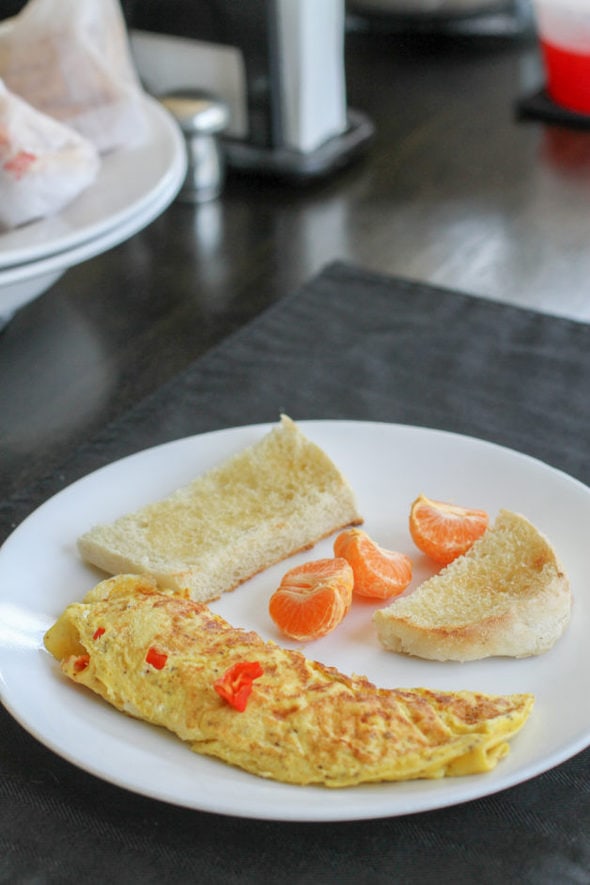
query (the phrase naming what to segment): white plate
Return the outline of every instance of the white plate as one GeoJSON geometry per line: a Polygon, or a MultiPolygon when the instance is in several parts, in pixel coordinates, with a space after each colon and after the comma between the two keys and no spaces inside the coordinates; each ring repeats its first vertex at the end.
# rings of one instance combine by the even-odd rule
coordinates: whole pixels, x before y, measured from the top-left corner
{"type": "Polygon", "coordinates": [[[57,215],[33,222],[16,229],[0,233],[0,268],[7,268],[30,263],[67,250],[96,238],[140,212],[156,199],[160,193],[169,190],[171,180],[176,178],[179,156],[185,153],[184,141],[177,125],[168,112],[154,99],[145,97],[144,105],[147,122],[147,134],[144,142],[135,148],[115,150],[101,158],[101,167],[95,182],[57,215]]]}
{"type": "MultiPolygon", "coordinates": [[[[512,742],[511,754],[491,773],[452,779],[382,784],[333,790],[280,784],[258,778],[212,759],[200,757],[167,732],[123,716],[94,695],[77,689],[62,677],[55,662],[42,648],[42,635],[69,602],[81,598],[100,577],[77,559],[76,537],[94,522],[107,520],[165,494],[223,458],[260,438],[267,425],[225,430],[158,446],[108,466],[68,487],[38,509],[9,537],[0,553],[0,695],[7,708],[28,731],[61,756],[97,776],[141,794],[195,809],[247,817],[308,821],[346,820],[401,815],[456,804],[510,787],[555,766],[590,744],[590,710],[580,700],[590,694],[590,600],[587,584],[590,562],[587,533],[590,522],[590,489],[566,475],[524,455],[482,441],[430,429],[366,422],[302,421],[301,428],[331,455],[355,488],[367,531],[383,544],[410,553],[416,562],[415,583],[430,572],[408,538],[407,520],[410,503],[419,492],[487,509],[493,517],[501,506],[524,513],[552,539],[570,575],[575,601],[573,617],[566,635],[544,656],[524,660],[494,659],[465,664],[420,661],[381,651],[370,620],[377,604],[356,602],[344,622],[330,635],[307,645],[306,654],[348,672],[364,673],[381,686],[479,690],[496,693],[533,692],[538,699],[531,718],[512,742]]],[[[267,614],[267,600],[286,567],[283,562],[211,605],[234,624],[256,629],[264,638],[279,639],[267,614]]],[[[331,539],[288,562],[331,554],[331,539]]]]}
{"type": "Polygon", "coordinates": [[[40,260],[26,264],[0,270],[0,318],[11,314],[19,307],[43,293],[67,269],[105,252],[126,240],[149,224],[165,210],[177,194],[184,179],[186,167],[185,154],[178,154],[165,189],[159,190],[154,199],[148,202],[136,213],[127,217],[122,223],[110,228],[100,235],[69,250],[55,254],[40,260]]]}

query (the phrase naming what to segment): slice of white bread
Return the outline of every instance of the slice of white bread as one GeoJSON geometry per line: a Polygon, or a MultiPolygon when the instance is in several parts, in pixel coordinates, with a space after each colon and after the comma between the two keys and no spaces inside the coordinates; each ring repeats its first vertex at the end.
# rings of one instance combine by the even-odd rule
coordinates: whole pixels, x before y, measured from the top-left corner
{"type": "Polygon", "coordinates": [[[388,650],[433,660],[467,661],[493,656],[523,657],[540,654],[550,649],[563,632],[570,618],[571,596],[568,579],[548,540],[522,515],[502,510],[494,523],[470,549],[412,592],[375,613],[374,618],[380,642],[388,650]]]}
{"type": "Polygon", "coordinates": [[[125,573],[152,574],[160,586],[187,595],[200,602],[215,599],[271,565],[312,546],[320,539],[345,526],[362,522],[351,487],[324,451],[308,439],[290,418],[282,416],[280,422],[257,442],[201,475],[166,498],[123,516],[113,523],[94,527],[79,538],[78,547],[83,559],[111,574],[125,573]]]}

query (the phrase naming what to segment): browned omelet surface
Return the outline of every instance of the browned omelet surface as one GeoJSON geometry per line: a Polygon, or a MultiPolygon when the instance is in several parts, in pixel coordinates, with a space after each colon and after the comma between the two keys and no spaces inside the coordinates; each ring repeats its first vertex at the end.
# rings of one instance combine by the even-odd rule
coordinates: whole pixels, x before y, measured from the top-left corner
{"type": "Polygon", "coordinates": [[[322,784],[336,788],[366,782],[432,778],[488,771],[508,752],[508,740],[523,726],[534,704],[532,695],[491,696],[467,691],[443,692],[424,689],[379,689],[361,676],[346,676],[333,668],[311,660],[296,651],[284,649],[250,632],[233,627],[203,604],[160,593],[147,577],[119,576],[102,582],[80,603],[71,604],[46,635],[45,644],[69,677],[95,691],[118,709],[174,732],[197,752],[216,757],[260,776],[296,784],[322,784]],[[212,684],[236,662],[259,661],[264,674],[255,680],[245,711],[239,712],[219,696],[212,684]],[[160,670],[145,660],[150,647],[166,657],[160,670]]]}

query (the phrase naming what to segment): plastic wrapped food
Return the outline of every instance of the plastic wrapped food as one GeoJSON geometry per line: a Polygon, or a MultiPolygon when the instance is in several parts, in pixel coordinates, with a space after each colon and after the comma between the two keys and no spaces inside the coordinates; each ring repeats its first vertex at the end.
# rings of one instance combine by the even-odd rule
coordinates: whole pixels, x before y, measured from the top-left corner
{"type": "Polygon", "coordinates": [[[38,110],[74,128],[103,152],[119,147],[137,145],[145,136],[146,122],[142,99],[143,93],[131,58],[124,19],[118,0],[30,0],[23,9],[0,34],[0,76],[9,90],[18,95],[38,110]]]}
{"type": "Polygon", "coordinates": [[[12,228],[59,211],[94,181],[100,166],[100,158],[95,147],[75,131],[38,111],[10,92],[0,80],[0,228],[12,228]]]}

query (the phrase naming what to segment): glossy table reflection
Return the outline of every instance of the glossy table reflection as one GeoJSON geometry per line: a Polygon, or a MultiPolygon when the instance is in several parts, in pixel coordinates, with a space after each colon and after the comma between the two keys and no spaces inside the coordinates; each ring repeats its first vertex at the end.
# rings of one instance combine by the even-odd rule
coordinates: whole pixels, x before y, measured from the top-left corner
{"type": "Polygon", "coordinates": [[[376,125],[376,138],[366,157],[332,178],[301,188],[255,177],[231,176],[220,200],[198,207],[176,204],[144,231],[108,253],[69,271],[48,293],[21,311],[0,335],[0,470],[4,494],[12,493],[53,468],[81,442],[281,296],[295,289],[333,259],[349,260],[368,268],[587,321],[590,317],[590,134],[516,119],[515,100],[542,84],[541,64],[534,41],[352,33],[346,39],[349,104],[367,113],[376,125]]]}

